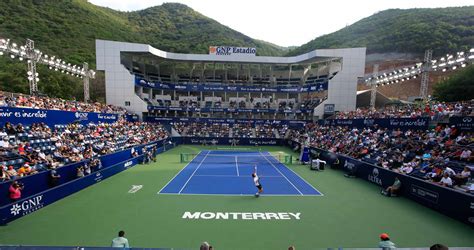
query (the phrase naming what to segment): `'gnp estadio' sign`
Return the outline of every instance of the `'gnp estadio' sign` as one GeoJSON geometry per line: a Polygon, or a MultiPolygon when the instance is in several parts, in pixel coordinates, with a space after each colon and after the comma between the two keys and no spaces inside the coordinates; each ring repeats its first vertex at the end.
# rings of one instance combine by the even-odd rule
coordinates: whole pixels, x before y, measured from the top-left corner
{"type": "Polygon", "coordinates": [[[224,56],[237,55],[248,55],[255,56],[256,54],[256,48],[244,47],[240,47],[220,46],[210,46],[209,49],[209,54],[212,55],[224,56]]]}

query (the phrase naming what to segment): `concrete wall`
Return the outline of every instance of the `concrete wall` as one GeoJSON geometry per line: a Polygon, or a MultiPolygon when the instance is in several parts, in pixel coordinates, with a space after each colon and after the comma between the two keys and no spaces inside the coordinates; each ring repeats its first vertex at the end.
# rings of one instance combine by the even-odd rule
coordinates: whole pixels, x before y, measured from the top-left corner
{"type": "Polygon", "coordinates": [[[315,108],[315,116],[323,117],[324,111],[324,104],[335,104],[335,111],[346,111],[355,110],[356,106],[357,79],[364,76],[366,55],[366,48],[349,48],[345,49],[333,49],[315,50],[319,56],[325,56],[342,57],[342,69],[334,78],[329,81],[328,98],[322,104],[315,108]]]}
{"type": "MultiPolygon", "coordinates": [[[[213,59],[208,55],[189,55],[169,53],[154,48],[148,45],[100,40],[96,40],[96,54],[97,70],[105,70],[106,99],[106,103],[122,107],[141,116],[143,112],[147,111],[147,104],[135,94],[134,76],[121,64],[120,55],[121,51],[134,52],[144,52],[167,58],[182,57],[190,59],[213,59]],[[127,101],[130,105],[126,106],[127,101]]],[[[345,111],[355,109],[356,105],[357,78],[364,76],[364,72],[366,48],[349,48],[347,49],[328,49],[312,51],[306,54],[295,57],[261,57],[251,58],[255,61],[266,61],[291,62],[316,57],[342,57],[342,68],[336,76],[329,81],[328,99],[324,102],[330,104],[335,104],[335,111],[345,111]]],[[[322,116],[324,105],[320,105],[315,110],[315,115],[322,116]]]]}

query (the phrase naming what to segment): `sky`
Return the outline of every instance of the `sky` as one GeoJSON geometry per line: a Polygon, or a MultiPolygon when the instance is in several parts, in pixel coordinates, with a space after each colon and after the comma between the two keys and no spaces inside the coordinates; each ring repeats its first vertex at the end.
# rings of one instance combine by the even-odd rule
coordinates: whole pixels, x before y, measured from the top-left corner
{"type": "Polygon", "coordinates": [[[207,16],[229,27],[253,38],[267,41],[282,46],[299,46],[319,36],[333,32],[382,10],[397,8],[403,9],[412,8],[429,8],[474,5],[473,0],[332,0],[328,1],[308,0],[242,0],[236,1],[214,0],[173,0],[169,1],[157,0],[88,0],[94,4],[107,7],[117,10],[128,11],[139,10],[169,2],[177,2],[182,3],[207,16]]]}

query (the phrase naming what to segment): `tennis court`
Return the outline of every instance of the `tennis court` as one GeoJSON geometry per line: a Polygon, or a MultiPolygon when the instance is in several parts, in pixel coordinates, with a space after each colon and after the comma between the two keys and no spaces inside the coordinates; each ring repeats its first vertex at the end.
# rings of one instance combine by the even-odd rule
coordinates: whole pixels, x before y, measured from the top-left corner
{"type": "Polygon", "coordinates": [[[263,195],[282,196],[319,196],[323,194],[303,179],[297,174],[285,166],[278,155],[273,155],[268,152],[242,151],[229,151],[207,150],[195,155],[191,161],[164,187],[157,193],[164,194],[207,195],[253,195],[257,191],[251,176],[256,166],[259,178],[264,190],[263,195]]]}

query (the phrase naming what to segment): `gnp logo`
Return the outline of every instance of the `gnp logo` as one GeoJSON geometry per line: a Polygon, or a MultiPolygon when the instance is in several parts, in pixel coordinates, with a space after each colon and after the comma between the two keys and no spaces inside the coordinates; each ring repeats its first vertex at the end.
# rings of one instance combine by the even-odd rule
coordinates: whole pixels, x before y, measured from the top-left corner
{"type": "Polygon", "coordinates": [[[124,168],[128,168],[132,166],[133,165],[133,161],[129,161],[124,164],[124,168]]]}
{"type": "Polygon", "coordinates": [[[464,117],[462,120],[463,122],[468,123],[472,122],[472,118],[470,117],[464,117]]]}
{"type": "MultiPolygon", "coordinates": [[[[344,168],[348,170],[353,170],[355,168],[355,164],[352,163],[346,160],[344,164],[344,168]]],[[[377,176],[378,174],[378,169],[377,171],[377,176]]]]}
{"type": "Polygon", "coordinates": [[[369,126],[373,126],[375,122],[375,120],[373,119],[364,119],[364,125],[369,126]]]}
{"type": "Polygon", "coordinates": [[[209,54],[212,55],[224,55],[226,56],[234,54],[257,55],[256,54],[256,48],[242,47],[238,47],[220,46],[210,46],[209,49],[209,54]]]}
{"type": "Polygon", "coordinates": [[[373,173],[368,175],[368,180],[381,186],[382,184],[382,182],[380,178],[379,177],[379,170],[376,168],[374,168],[372,172],[373,173]]]}
{"type": "Polygon", "coordinates": [[[96,182],[100,182],[102,179],[102,174],[99,172],[98,171],[95,175],[94,181],[95,180],[96,182]]]}
{"type": "Polygon", "coordinates": [[[29,199],[24,201],[23,202],[12,205],[10,211],[13,216],[16,216],[20,214],[25,215],[35,211],[43,207],[44,205],[42,201],[44,195],[40,195],[29,199]]]}
{"type": "Polygon", "coordinates": [[[86,120],[88,117],[88,113],[76,112],[75,115],[76,118],[82,120],[86,120]]]}

